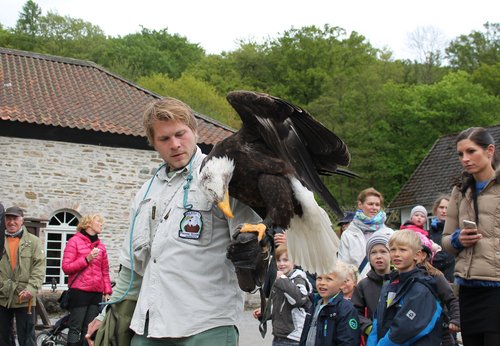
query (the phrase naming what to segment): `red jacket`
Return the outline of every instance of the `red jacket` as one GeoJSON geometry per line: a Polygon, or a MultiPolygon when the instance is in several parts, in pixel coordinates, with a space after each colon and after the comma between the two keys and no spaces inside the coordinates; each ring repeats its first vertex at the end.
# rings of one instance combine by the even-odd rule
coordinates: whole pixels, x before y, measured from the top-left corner
{"type": "Polygon", "coordinates": [[[104,294],[111,294],[112,290],[109,273],[109,263],[105,245],[98,240],[92,243],[89,238],[78,231],[67,243],[64,252],[62,264],[62,268],[65,273],[69,275],[68,282],[73,288],[89,292],[101,292],[104,294]],[[85,258],[91,251],[95,247],[99,248],[99,255],[88,264],[85,258]],[[74,280],[78,272],[83,269],[82,273],[74,280]]]}

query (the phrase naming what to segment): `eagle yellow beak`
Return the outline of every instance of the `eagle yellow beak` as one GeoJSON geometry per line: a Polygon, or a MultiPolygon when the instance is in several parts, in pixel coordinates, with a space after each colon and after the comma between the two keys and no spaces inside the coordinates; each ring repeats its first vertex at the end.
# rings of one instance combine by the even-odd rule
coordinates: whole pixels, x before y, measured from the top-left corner
{"type": "Polygon", "coordinates": [[[219,209],[223,212],[225,216],[229,218],[233,218],[234,216],[231,209],[229,201],[229,194],[227,190],[226,189],[225,195],[223,201],[219,202],[218,205],[219,209]]]}

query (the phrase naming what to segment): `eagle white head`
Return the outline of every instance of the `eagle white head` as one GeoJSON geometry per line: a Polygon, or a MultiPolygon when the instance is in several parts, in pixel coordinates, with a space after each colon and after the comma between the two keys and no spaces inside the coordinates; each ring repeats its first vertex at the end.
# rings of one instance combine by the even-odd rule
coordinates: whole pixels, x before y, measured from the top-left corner
{"type": "Polygon", "coordinates": [[[213,157],[206,161],[199,174],[199,182],[198,182],[200,189],[210,201],[218,205],[221,210],[229,217],[232,217],[232,213],[229,206],[228,187],[232,177],[235,166],[234,161],[226,156],[221,157],[213,157]]]}

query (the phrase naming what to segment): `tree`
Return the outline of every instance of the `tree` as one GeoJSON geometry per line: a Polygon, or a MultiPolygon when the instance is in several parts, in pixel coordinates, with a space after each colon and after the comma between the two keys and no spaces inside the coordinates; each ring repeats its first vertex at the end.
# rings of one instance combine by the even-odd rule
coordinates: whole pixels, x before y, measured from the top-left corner
{"type": "Polygon", "coordinates": [[[31,50],[35,47],[36,43],[36,38],[39,32],[39,22],[41,15],[41,8],[32,0],[28,0],[23,6],[22,10],[19,14],[19,18],[16,24],[16,28],[14,32],[17,37],[17,41],[20,49],[31,50]]]}
{"type": "Polygon", "coordinates": [[[46,16],[40,18],[40,22],[37,47],[38,45],[38,50],[49,54],[76,58],[86,60],[96,61],[95,59],[101,55],[96,52],[102,52],[106,37],[102,29],[98,26],[84,20],[67,16],[62,16],[56,13],[49,11],[46,16]]]}
{"type": "Polygon", "coordinates": [[[41,8],[32,0],[28,0],[23,6],[16,24],[16,30],[23,33],[32,38],[38,35],[39,29],[39,22],[42,12],[41,8]]]}
{"type": "Polygon", "coordinates": [[[189,74],[184,74],[179,78],[174,80],[163,74],[154,74],[147,77],[141,77],[138,81],[139,85],[160,95],[174,97],[182,100],[188,104],[193,110],[217,120],[225,124],[235,128],[240,126],[240,121],[235,112],[224,97],[219,96],[214,88],[206,83],[197,79],[189,74]]]}
{"type": "Polygon", "coordinates": [[[199,61],[204,55],[204,50],[197,44],[189,43],[187,39],[177,34],[171,35],[164,29],[158,31],[142,28],[141,32],[111,39],[106,50],[101,58],[98,62],[104,66],[125,77],[133,80],[155,73],[165,74],[172,78],[179,78],[184,71],[191,65],[199,61]]]}
{"type": "Polygon", "coordinates": [[[416,62],[415,67],[418,68],[417,75],[418,80],[424,83],[429,84],[436,81],[436,73],[438,72],[436,68],[440,66],[442,62],[442,56],[445,45],[445,41],[443,33],[435,27],[428,26],[426,27],[419,27],[409,35],[409,46],[412,48],[416,55],[416,62]]]}
{"type": "Polygon", "coordinates": [[[446,51],[447,57],[452,67],[470,72],[474,71],[483,64],[489,65],[493,65],[500,61],[500,23],[491,23],[487,22],[484,26],[486,32],[473,31],[468,35],[460,35],[457,39],[452,41],[446,51]]]}

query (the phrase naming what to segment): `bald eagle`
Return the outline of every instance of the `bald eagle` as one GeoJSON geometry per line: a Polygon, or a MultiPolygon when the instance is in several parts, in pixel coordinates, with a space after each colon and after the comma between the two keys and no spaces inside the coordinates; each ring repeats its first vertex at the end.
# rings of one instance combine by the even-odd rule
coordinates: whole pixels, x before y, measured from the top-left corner
{"type": "MultiPolygon", "coordinates": [[[[338,169],[338,165],[347,166],[350,161],[350,155],[344,142],[300,107],[266,94],[247,91],[233,91],[227,95],[227,100],[238,113],[242,121],[242,126],[240,130],[216,144],[201,164],[199,181],[201,189],[210,200],[217,204],[227,217],[233,217],[228,202],[228,194],[248,205],[261,214],[267,227],[280,227],[287,230],[287,243],[289,256],[294,263],[313,273],[330,273],[334,267],[339,240],[333,230],[328,215],[316,202],[313,192],[317,193],[336,214],[343,215],[337,202],[320,179],[319,175],[339,174],[353,176],[349,171],[338,169]]],[[[259,224],[258,229],[261,237],[265,227],[259,224]]]]}

